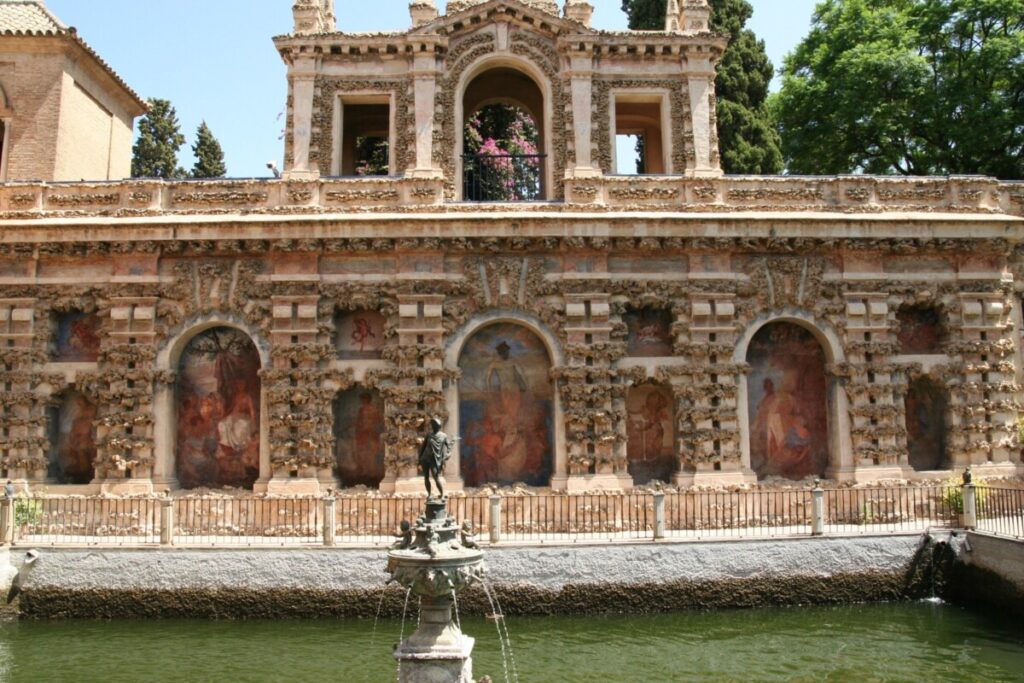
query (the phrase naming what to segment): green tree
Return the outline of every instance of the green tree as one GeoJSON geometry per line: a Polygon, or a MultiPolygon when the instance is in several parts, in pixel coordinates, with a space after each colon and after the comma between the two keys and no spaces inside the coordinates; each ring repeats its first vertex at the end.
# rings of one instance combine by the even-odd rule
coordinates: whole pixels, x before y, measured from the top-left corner
{"type": "Polygon", "coordinates": [[[825,0],[816,9],[810,34],[785,61],[783,88],[771,103],[781,130],[787,167],[793,172],[833,174],[859,171],[882,174],[984,174],[1004,178],[1024,178],[1024,0],[825,0]]]}
{"type": "MultiPolygon", "coordinates": [[[[754,12],[748,0],[711,0],[711,29],[729,37],[729,44],[718,67],[716,82],[717,116],[720,152],[723,170],[728,173],[771,174],[781,172],[783,165],[780,140],[767,106],[769,86],[774,75],[774,68],[767,56],[764,43],[745,25],[754,12]]],[[[628,15],[630,28],[636,30],[663,30],[665,23],[666,0],[622,0],[622,8],[628,15]]]]}
{"type": "Polygon", "coordinates": [[[186,140],[181,133],[174,107],[166,100],[154,98],[148,100],[149,110],[139,121],[139,135],[133,147],[132,177],[180,178],[185,176],[185,171],[178,165],[177,152],[186,140]]]}
{"type": "Polygon", "coordinates": [[[227,173],[222,147],[204,120],[197,131],[195,144],[191,147],[196,160],[191,173],[191,178],[217,178],[224,177],[227,173]]]}

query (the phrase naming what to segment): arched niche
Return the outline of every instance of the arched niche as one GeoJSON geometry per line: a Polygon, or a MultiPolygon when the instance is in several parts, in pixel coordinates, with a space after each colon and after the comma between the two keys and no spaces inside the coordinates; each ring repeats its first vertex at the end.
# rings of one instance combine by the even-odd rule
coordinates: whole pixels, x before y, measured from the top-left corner
{"type": "MultiPolygon", "coordinates": [[[[459,197],[464,200],[468,199],[465,183],[468,169],[465,156],[468,152],[465,136],[465,127],[474,113],[487,105],[496,104],[518,107],[527,112],[534,123],[538,134],[537,155],[543,157],[537,170],[540,184],[539,196],[530,199],[548,199],[551,193],[553,175],[552,170],[554,160],[549,148],[552,137],[551,123],[553,118],[551,85],[544,73],[533,63],[516,55],[505,54],[486,56],[475,62],[462,73],[457,86],[455,103],[456,161],[456,177],[459,197]]],[[[532,174],[533,162],[527,162],[527,175],[532,174]]]]}
{"type": "Polygon", "coordinates": [[[676,451],[676,438],[677,434],[673,395],[669,389],[662,384],[646,383],[631,387],[626,397],[627,423],[627,450],[628,470],[635,484],[647,484],[655,480],[667,483],[672,481],[673,475],[677,472],[679,463],[676,451]]]}
{"type": "Polygon", "coordinates": [[[98,407],[86,395],[74,390],[68,390],[56,398],[55,403],[49,408],[49,427],[48,480],[61,485],[88,485],[95,477],[94,464],[97,452],[95,421],[98,407]]]}
{"type": "Polygon", "coordinates": [[[213,326],[198,332],[187,341],[178,358],[175,394],[175,475],[183,488],[252,487],[260,473],[261,397],[259,371],[262,365],[259,352],[250,337],[238,329],[226,326],[213,326]]]}
{"type": "Polygon", "coordinates": [[[350,487],[360,485],[375,488],[379,486],[385,475],[384,410],[384,400],[379,391],[356,387],[339,394],[334,403],[334,420],[336,471],[342,486],[350,487]]]}
{"type": "Polygon", "coordinates": [[[831,462],[830,455],[829,384],[826,374],[826,353],[818,338],[805,326],[788,321],[773,321],[758,329],[751,339],[746,351],[746,361],[751,368],[747,378],[747,404],[750,466],[759,478],[776,477],[796,480],[811,476],[824,476],[831,462]]]}
{"type": "Polygon", "coordinates": [[[468,338],[462,348],[458,363],[461,374],[458,384],[458,421],[460,432],[460,471],[466,486],[477,486],[489,483],[508,485],[519,482],[537,486],[549,485],[554,470],[555,454],[554,387],[550,378],[551,358],[542,339],[525,326],[510,322],[498,322],[479,329],[468,338]]]}
{"type": "Polygon", "coordinates": [[[947,415],[949,407],[948,392],[944,386],[930,377],[917,377],[910,382],[905,400],[905,413],[909,464],[916,471],[929,471],[949,469],[947,415]]]}

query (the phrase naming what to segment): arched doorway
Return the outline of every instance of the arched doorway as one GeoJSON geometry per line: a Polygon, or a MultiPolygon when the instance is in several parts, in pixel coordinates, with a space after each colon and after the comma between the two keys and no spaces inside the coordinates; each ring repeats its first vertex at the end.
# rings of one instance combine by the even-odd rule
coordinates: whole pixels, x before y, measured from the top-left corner
{"type": "Polygon", "coordinates": [[[751,466],[760,478],[775,476],[793,480],[813,476],[823,476],[829,461],[828,400],[824,350],[812,333],[802,326],[787,322],[774,322],[763,326],[754,336],[747,351],[747,361],[751,367],[748,383],[748,402],[751,466]]]}
{"type": "Polygon", "coordinates": [[[948,408],[948,396],[944,386],[929,378],[919,376],[910,383],[905,401],[905,411],[909,464],[916,471],[930,471],[948,468],[947,433],[946,415],[948,408]]]}
{"type": "Polygon", "coordinates": [[[50,448],[48,460],[48,478],[58,484],[71,484],[80,485],[90,483],[94,477],[94,463],[97,453],[94,422],[97,414],[97,406],[79,391],[69,391],[59,397],[57,405],[50,409],[49,420],[49,434],[50,448]]]}
{"type": "Polygon", "coordinates": [[[343,486],[357,486],[378,487],[385,476],[384,413],[384,402],[380,392],[357,387],[341,393],[335,401],[334,412],[335,447],[337,474],[343,486]]]}
{"type": "Polygon", "coordinates": [[[549,375],[551,361],[543,342],[527,328],[513,323],[496,323],[480,330],[468,339],[460,354],[459,407],[461,473],[467,486],[478,486],[488,483],[507,485],[520,482],[535,486],[548,485],[553,471],[553,416],[554,388],[549,375]]]}
{"type": "Polygon", "coordinates": [[[666,387],[655,384],[642,384],[631,388],[627,396],[626,405],[628,417],[627,424],[627,448],[628,470],[635,484],[646,484],[656,480],[669,483],[678,468],[678,459],[676,455],[676,424],[673,395],[666,387]]]}
{"type": "Polygon", "coordinates": [[[176,470],[182,488],[217,488],[227,486],[251,488],[259,476],[260,419],[260,355],[250,338],[238,330],[227,327],[214,327],[198,334],[188,342],[179,360],[176,390],[177,419],[176,432],[176,470]]]}
{"type": "Polygon", "coordinates": [[[462,159],[463,200],[472,201],[527,201],[544,199],[546,195],[544,96],[536,82],[522,71],[507,67],[497,67],[486,70],[471,80],[463,94],[462,159]]]}

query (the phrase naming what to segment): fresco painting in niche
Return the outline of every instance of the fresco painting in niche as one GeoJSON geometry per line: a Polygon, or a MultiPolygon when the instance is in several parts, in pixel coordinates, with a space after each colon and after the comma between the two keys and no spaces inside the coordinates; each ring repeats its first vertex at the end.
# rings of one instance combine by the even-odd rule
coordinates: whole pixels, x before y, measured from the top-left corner
{"type": "Polygon", "coordinates": [[[85,313],[81,311],[75,311],[57,315],[56,334],[54,354],[54,360],[58,362],[93,362],[98,359],[100,348],[99,328],[100,324],[99,317],[94,313],[85,313]]]}
{"type": "Polygon", "coordinates": [[[257,348],[245,334],[231,328],[219,327],[200,333],[189,342],[182,355],[179,365],[177,396],[177,474],[183,488],[251,487],[259,474],[260,415],[260,382],[258,374],[261,364],[257,348]]]}
{"type": "Polygon", "coordinates": [[[673,317],[671,311],[665,309],[651,308],[629,309],[622,317],[627,326],[627,354],[636,357],[661,357],[673,355],[673,348],[671,327],[673,322],[673,317]]]}
{"type": "Polygon", "coordinates": [[[380,358],[384,343],[385,317],[377,311],[359,310],[343,313],[336,318],[336,333],[338,358],[351,360],[380,358]]]}
{"type": "Polygon", "coordinates": [[[474,486],[490,483],[509,485],[519,482],[534,486],[545,486],[549,484],[553,466],[553,386],[549,376],[550,362],[548,354],[541,340],[529,330],[516,324],[500,323],[481,329],[467,341],[460,358],[459,411],[462,436],[461,451],[461,473],[467,485],[474,486]]]}
{"type": "Polygon", "coordinates": [[[946,417],[948,401],[944,388],[936,382],[927,378],[918,378],[910,383],[905,403],[909,463],[914,470],[921,471],[939,470],[947,468],[946,417]]]}
{"type": "Polygon", "coordinates": [[[93,465],[96,455],[95,433],[94,422],[97,412],[96,406],[81,393],[72,391],[64,395],[59,405],[50,411],[50,437],[51,449],[48,472],[49,478],[59,484],[88,484],[94,477],[93,465]]]}
{"type": "Polygon", "coordinates": [[[342,393],[335,402],[334,423],[335,427],[337,470],[343,486],[357,486],[378,487],[385,476],[384,413],[384,402],[380,392],[355,388],[342,393]]]}
{"type": "Polygon", "coordinates": [[[825,356],[821,345],[809,331],[797,325],[788,323],[772,323],[759,330],[750,343],[747,359],[752,369],[748,377],[749,414],[753,420],[750,431],[751,465],[760,478],[774,476],[791,479],[823,475],[828,462],[828,437],[825,356]]]}
{"type": "Polygon", "coordinates": [[[933,307],[903,307],[897,313],[897,319],[899,323],[899,331],[897,339],[902,354],[932,354],[941,353],[941,346],[943,339],[942,319],[938,310],[933,307]]]}
{"type": "Polygon", "coordinates": [[[645,484],[655,480],[668,483],[677,469],[677,460],[675,456],[674,402],[671,393],[664,387],[648,384],[631,388],[626,403],[628,417],[627,426],[627,444],[628,470],[635,484],[645,484]]]}

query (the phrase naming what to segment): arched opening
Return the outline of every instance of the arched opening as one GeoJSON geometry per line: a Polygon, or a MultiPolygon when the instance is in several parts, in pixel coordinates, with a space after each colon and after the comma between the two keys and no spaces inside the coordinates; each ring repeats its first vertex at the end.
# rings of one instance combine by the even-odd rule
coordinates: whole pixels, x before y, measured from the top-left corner
{"type": "Polygon", "coordinates": [[[905,411],[909,464],[916,471],[927,471],[948,469],[949,465],[947,442],[947,427],[948,395],[945,387],[938,382],[928,377],[919,377],[910,382],[905,402],[905,411]]]}
{"type": "Polygon", "coordinates": [[[554,387],[549,375],[551,360],[541,339],[525,327],[512,323],[497,323],[481,329],[468,339],[462,350],[459,361],[459,422],[462,440],[460,470],[467,486],[478,486],[489,483],[509,485],[519,482],[534,486],[548,485],[554,468],[553,421],[554,387]]]}
{"type": "Polygon", "coordinates": [[[751,466],[760,479],[773,476],[796,480],[811,476],[823,476],[829,462],[828,397],[825,371],[826,359],[822,346],[811,332],[799,325],[787,322],[772,322],[759,329],[751,341],[747,353],[747,361],[751,368],[748,380],[748,402],[751,466]]]}
{"type": "Polygon", "coordinates": [[[176,473],[182,488],[252,487],[259,475],[260,415],[260,356],[251,339],[239,330],[223,326],[210,328],[194,336],[185,347],[179,360],[176,393],[177,414],[176,473]]]}
{"type": "Polygon", "coordinates": [[[384,411],[384,401],[379,391],[357,387],[341,393],[334,402],[334,422],[336,467],[338,476],[343,486],[357,486],[378,487],[385,476],[384,411]]]}
{"type": "Polygon", "coordinates": [[[924,305],[902,306],[897,312],[897,320],[899,324],[897,339],[901,354],[917,355],[942,353],[942,345],[945,340],[945,330],[941,311],[935,306],[924,305]]]}
{"type": "Polygon", "coordinates": [[[463,173],[463,198],[468,201],[528,201],[545,199],[546,194],[545,163],[544,96],[536,81],[514,68],[496,67],[481,73],[470,82],[463,95],[462,163],[463,173]]]}
{"type": "Polygon", "coordinates": [[[82,485],[90,483],[94,477],[94,463],[97,453],[95,423],[97,412],[97,406],[79,391],[70,390],[58,397],[56,404],[49,409],[49,428],[48,479],[58,484],[82,485]]]}
{"type": "Polygon", "coordinates": [[[632,387],[628,393],[626,403],[628,417],[627,424],[627,448],[628,470],[635,484],[647,484],[655,480],[668,483],[679,467],[676,455],[676,422],[672,392],[662,385],[648,383],[632,387]]]}

